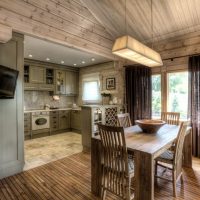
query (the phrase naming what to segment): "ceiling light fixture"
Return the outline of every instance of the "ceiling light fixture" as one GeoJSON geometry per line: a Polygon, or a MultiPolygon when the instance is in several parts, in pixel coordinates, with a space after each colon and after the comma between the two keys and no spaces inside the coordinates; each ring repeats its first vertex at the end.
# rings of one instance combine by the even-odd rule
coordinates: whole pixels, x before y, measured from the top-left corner
{"type": "Polygon", "coordinates": [[[30,54],[28,56],[31,58],[34,56],[30,54]]]}
{"type": "Polygon", "coordinates": [[[49,59],[47,56],[46,61],[50,61],[50,57],[49,59]]]}
{"type": "Polygon", "coordinates": [[[64,61],[61,61],[61,64],[64,64],[64,61]]]}
{"type": "MultiPolygon", "coordinates": [[[[112,49],[112,53],[119,56],[127,59],[144,65],[150,67],[159,66],[163,65],[163,63],[160,54],[142,43],[138,41],[132,37],[127,34],[127,35],[120,37],[116,39],[112,49]]],[[[151,1],[151,16],[152,40],[152,45],[153,43],[153,26],[152,7],[152,0],[151,1]]],[[[127,33],[126,14],[126,0],[125,1],[125,23],[126,33],[127,33]]]]}
{"type": "Polygon", "coordinates": [[[78,64],[73,64],[75,66],[78,64]]]}
{"type": "Polygon", "coordinates": [[[82,61],[82,64],[85,64],[85,61],[82,61]]]}
{"type": "Polygon", "coordinates": [[[95,58],[90,59],[94,62],[95,60],[95,58]]]}

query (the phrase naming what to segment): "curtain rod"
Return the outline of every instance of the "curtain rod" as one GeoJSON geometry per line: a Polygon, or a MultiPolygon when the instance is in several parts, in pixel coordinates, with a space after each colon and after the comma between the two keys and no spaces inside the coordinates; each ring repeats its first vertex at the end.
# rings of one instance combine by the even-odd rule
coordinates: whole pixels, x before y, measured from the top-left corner
{"type": "Polygon", "coordinates": [[[200,54],[200,53],[196,54],[192,54],[183,56],[179,56],[170,58],[162,59],[163,60],[171,60],[179,58],[187,57],[194,56],[199,56],[200,54]]]}

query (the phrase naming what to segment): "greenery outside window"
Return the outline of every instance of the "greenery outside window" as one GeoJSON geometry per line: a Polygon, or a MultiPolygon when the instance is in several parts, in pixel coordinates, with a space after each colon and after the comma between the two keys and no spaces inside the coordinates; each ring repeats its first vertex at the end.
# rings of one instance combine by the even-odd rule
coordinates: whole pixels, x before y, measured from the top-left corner
{"type": "Polygon", "coordinates": [[[173,112],[179,112],[180,114],[180,119],[184,120],[188,118],[188,72],[186,71],[177,71],[175,72],[171,72],[160,74],[156,74],[152,75],[152,118],[157,118],[157,119],[161,117],[161,113],[162,111],[173,112]],[[162,87],[161,84],[161,79],[165,80],[164,81],[162,87]],[[162,95],[163,99],[160,99],[162,95]]]}
{"type": "Polygon", "coordinates": [[[159,74],[155,74],[157,75],[152,75],[152,118],[160,118],[161,116],[161,75],[159,74]]]}
{"type": "Polygon", "coordinates": [[[187,119],[188,105],[188,72],[186,71],[182,72],[178,72],[168,73],[167,76],[167,111],[170,112],[180,112],[180,118],[183,119],[187,119]]]}

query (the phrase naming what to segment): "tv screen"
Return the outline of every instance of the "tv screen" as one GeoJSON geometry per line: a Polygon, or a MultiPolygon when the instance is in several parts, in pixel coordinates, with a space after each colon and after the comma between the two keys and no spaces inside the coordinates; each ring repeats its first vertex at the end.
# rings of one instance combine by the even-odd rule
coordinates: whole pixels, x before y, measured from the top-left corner
{"type": "Polygon", "coordinates": [[[19,72],[16,70],[0,65],[0,99],[9,99],[14,98],[15,91],[16,87],[16,85],[18,74],[19,72]]]}

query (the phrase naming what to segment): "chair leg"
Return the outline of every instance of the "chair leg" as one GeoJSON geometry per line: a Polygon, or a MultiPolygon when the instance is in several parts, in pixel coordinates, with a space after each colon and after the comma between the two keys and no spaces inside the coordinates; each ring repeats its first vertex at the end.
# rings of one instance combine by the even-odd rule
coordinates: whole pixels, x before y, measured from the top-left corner
{"type": "Polygon", "coordinates": [[[183,178],[183,174],[182,173],[180,178],[181,180],[181,184],[185,183],[184,182],[183,178]]]}
{"type": "Polygon", "coordinates": [[[155,175],[157,175],[157,170],[158,164],[157,166],[158,161],[155,161],[155,175]]]}
{"type": "Polygon", "coordinates": [[[176,172],[173,171],[173,195],[176,199],[177,195],[176,184],[176,172]]]}
{"type": "Polygon", "coordinates": [[[105,200],[106,198],[106,189],[104,188],[102,188],[101,195],[101,200],[105,200]]]}
{"type": "Polygon", "coordinates": [[[126,190],[126,200],[130,200],[130,199],[131,193],[130,195],[131,191],[130,193],[131,182],[131,178],[130,177],[127,179],[126,190]]]}

